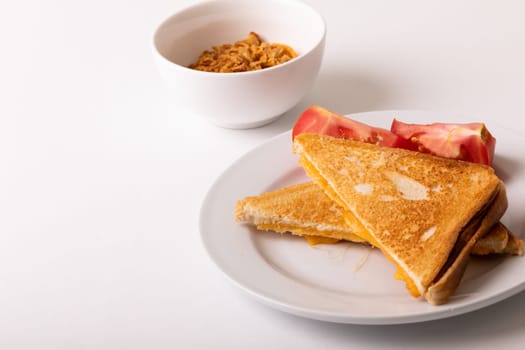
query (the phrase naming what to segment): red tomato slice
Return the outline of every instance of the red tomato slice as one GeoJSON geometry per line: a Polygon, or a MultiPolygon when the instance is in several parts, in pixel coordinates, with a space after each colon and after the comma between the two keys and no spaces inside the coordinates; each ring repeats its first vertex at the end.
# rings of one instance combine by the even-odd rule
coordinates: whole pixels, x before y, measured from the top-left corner
{"type": "Polygon", "coordinates": [[[483,123],[452,124],[436,123],[426,125],[414,124],[408,124],[394,119],[390,130],[397,135],[409,141],[414,145],[418,151],[433,154],[439,156],[490,165],[493,160],[496,140],[490,133],[483,123]]]}
{"type": "Polygon", "coordinates": [[[411,149],[415,150],[416,146],[404,139],[385,129],[374,127],[345,117],[325,109],[319,106],[313,105],[304,111],[299,117],[294,126],[292,133],[292,140],[296,136],[303,133],[312,133],[328,135],[333,137],[350,139],[379,145],[387,147],[393,147],[411,149]]]}

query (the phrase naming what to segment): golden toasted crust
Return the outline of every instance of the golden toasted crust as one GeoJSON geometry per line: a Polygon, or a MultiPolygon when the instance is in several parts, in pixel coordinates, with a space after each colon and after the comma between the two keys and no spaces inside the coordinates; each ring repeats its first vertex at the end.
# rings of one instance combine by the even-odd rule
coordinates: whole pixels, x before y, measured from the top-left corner
{"type": "Polygon", "coordinates": [[[270,230],[283,233],[288,232],[301,236],[311,236],[320,235],[341,240],[348,240],[356,242],[366,242],[353,234],[351,229],[347,226],[342,215],[338,213],[337,205],[331,201],[314,183],[305,183],[287,187],[255,196],[247,197],[237,202],[235,210],[235,221],[248,222],[256,225],[259,230],[270,230]]]}
{"type": "Polygon", "coordinates": [[[328,196],[343,207],[350,219],[349,224],[359,222],[371,237],[367,237],[385,253],[410,279],[422,295],[428,289],[447,260],[461,231],[494,195],[500,183],[492,168],[481,165],[447,159],[405,150],[388,148],[349,140],[336,139],[328,136],[311,134],[303,134],[295,137],[294,148],[300,155],[300,161],[309,176],[320,185],[328,196]]]}
{"type": "Polygon", "coordinates": [[[283,223],[295,224],[299,222],[305,224],[302,226],[317,226],[317,223],[324,223],[328,226],[344,226],[344,221],[342,217],[332,214],[337,210],[332,201],[328,200],[319,200],[319,189],[308,183],[303,183],[269,192],[256,196],[247,197],[237,202],[235,212],[235,221],[248,221],[256,224],[283,223]]]}

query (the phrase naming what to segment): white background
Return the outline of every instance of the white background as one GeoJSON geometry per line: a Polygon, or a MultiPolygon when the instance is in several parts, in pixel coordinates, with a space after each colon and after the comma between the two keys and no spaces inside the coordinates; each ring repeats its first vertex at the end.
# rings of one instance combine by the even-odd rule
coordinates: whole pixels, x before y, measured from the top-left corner
{"type": "MultiPolygon", "coordinates": [[[[204,195],[217,176],[235,159],[270,137],[289,129],[301,111],[313,102],[342,113],[389,109],[417,109],[461,113],[483,120],[496,118],[524,134],[525,96],[525,3],[520,1],[352,1],[308,0],[325,18],[329,26],[325,56],[318,80],[308,95],[279,121],[262,128],[244,131],[222,130],[193,117],[174,104],[153,65],[151,41],[156,25],[171,13],[193,1],[38,1],[0,2],[0,349],[331,349],[434,348],[519,349],[525,342],[525,293],[477,312],[444,320],[404,326],[350,326],[312,321],[275,311],[247,297],[227,281],[206,255],[199,239],[198,214],[204,195]]],[[[524,152],[524,145],[516,145],[516,152],[524,152]]]]}

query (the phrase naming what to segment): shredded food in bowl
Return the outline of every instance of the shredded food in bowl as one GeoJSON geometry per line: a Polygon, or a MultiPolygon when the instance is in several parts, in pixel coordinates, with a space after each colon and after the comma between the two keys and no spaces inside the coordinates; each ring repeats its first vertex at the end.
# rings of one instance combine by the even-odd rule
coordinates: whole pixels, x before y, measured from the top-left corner
{"type": "Polygon", "coordinates": [[[253,71],[275,66],[288,61],[298,56],[294,49],[287,45],[276,43],[270,43],[263,41],[257,33],[250,32],[246,39],[238,41],[233,44],[225,44],[218,46],[214,46],[212,50],[203,52],[198,59],[196,63],[190,65],[189,68],[202,71],[225,73],[253,71]]]}

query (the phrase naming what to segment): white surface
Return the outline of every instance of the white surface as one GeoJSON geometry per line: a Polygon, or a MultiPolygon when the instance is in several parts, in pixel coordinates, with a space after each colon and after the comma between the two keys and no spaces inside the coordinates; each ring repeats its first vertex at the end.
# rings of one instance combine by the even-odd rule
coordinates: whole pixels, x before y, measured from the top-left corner
{"type": "MultiPolygon", "coordinates": [[[[310,181],[298,163],[297,156],[292,151],[291,131],[288,131],[271,139],[246,154],[223,173],[214,184],[205,198],[199,221],[203,242],[212,260],[236,285],[266,304],[293,314],[320,320],[354,324],[395,324],[419,322],[459,315],[494,303],[525,289],[525,259],[510,257],[494,259],[471,259],[461,283],[451,300],[446,305],[432,306],[422,298],[413,299],[404,287],[404,283],[394,280],[394,267],[378,250],[355,244],[322,245],[312,248],[301,238],[256,231],[252,226],[233,222],[232,213],[237,200],[294,184],[310,181]]],[[[514,145],[525,144],[525,137],[493,123],[489,130],[499,136],[497,155],[493,164],[500,178],[505,182],[508,193],[509,208],[501,220],[512,232],[521,232],[523,227],[522,215],[525,204],[525,154],[515,152],[514,145]]],[[[384,111],[354,114],[349,117],[388,129],[394,118],[407,122],[417,120],[422,123],[454,121],[458,117],[418,111],[384,111]]]]}
{"type": "MultiPolygon", "coordinates": [[[[177,8],[192,1],[42,1],[0,2],[0,194],[0,349],[348,349],[429,349],[434,348],[521,349],[525,340],[525,293],[482,310],[449,319],[405,326],[348,326],[308,320],[268,308],[238,292],[206,256],[198,235],[198,214],[204,195],[221,172],[249,149],[290,128],[299,112],[313,102],[343,113],[389,109],[419,109],[453,112],[478,120],[496,119],[506,128],[524,133],[525,27],[522,17],[525,7],[522,1],[334,1],[308,0],[328,21],[327,49],[318,80],[305,99],[281,119],[263,128],[243,131],[223,130],[182,113],[173,102],[154,66],[150,43],[155,26],[177,8]]],[[[523,145],[515,145],[517,152],[523,152],[523,145]]]]}
{"type": "Polygon", "coordinates": [[[213,0],[200,3],[175,13],[160,24],[154,35],[154,56],[159,72],[166,82],[174,103],[184,107],[190,113],[197,115],[223,127],[238,129],[243,129],[261,126],[273,121],[298,103],[311,88],[320,69],[324,50],[326,34],[326,25],[323,19],[313,8],[295,0],[267,0],[260,2],[237,0],[217,1],[213,0]],[[203,72],[186,68],[204,51],[221,44],[232,43],[245,38],[251,32],[257,33],[266,41],[288,44],[296,50],[298,57],[277,66],[255,71],[229,74],[203,72]]]}

